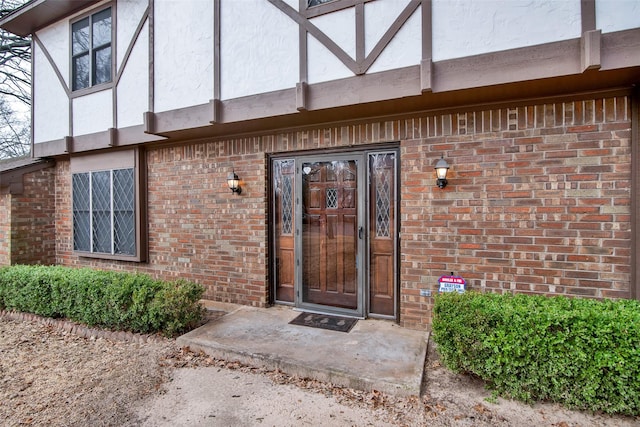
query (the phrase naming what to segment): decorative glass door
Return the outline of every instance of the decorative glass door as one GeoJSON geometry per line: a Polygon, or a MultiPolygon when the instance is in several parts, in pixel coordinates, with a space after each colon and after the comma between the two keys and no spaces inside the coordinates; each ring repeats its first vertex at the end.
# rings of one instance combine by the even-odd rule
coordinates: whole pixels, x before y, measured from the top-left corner
{"type": "Polygon", "coordinates": [[[362,317],[373,315],[381,317],[395,317],[397,310],[397,245],[396,150],[387,150],[318,156],[300,156],[288,159],[273,159],[272,164],[272,222],[273,250],[272,273],[276,302],[292,304],[302,309],[362,317]]]}
{"type": "Polygon", "coordinates": [[[301,258],[301,289],[299,305],[309,305],[328,306],[338,310],[347,310],[362,314],[362,296],[359,273],[362,269],[360,265],[363,259],[359,255],[364,237],[359,199],[359,183],[361,179],[358,172],[359,159],[341,158],[336,160],[319,160],[303,161],[300,166],[301,194],[300,236],[301,258]]]}

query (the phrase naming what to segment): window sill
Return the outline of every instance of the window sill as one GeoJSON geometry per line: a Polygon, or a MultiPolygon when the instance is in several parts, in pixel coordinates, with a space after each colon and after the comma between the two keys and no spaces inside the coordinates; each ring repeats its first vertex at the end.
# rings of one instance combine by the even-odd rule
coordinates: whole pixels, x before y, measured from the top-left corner
{"type": "Polygon", "coordinates": [[[138,255],[130,256],[132,255],[113,255],[101,253],[95,253],[79,251],[73,251],[74,254],[81,258],[101,259],[105,260],[134,262],[141,263],[146,262],[146,258],[142,256],[138,255]]]}

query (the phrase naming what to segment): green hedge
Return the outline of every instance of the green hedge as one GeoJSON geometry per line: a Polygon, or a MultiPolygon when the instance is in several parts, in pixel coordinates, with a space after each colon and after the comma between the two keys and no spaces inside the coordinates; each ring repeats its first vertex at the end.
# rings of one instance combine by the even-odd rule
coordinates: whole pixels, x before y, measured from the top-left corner
{"type": "Polygon", "coordinates": [[[202,285],[180,280],[171,282],[155,280],[146,275],[72,268],[56,266],[26,266],[18,265],[0,268],[0,308],[32,313],[53,318],[67,318],[91,326],[143,333],[161,333],[167,336],[174,336],[196,325],[202,318],[205,309],[198,303],[204,292],[202,285]]]}
{"type": "Polygon", "coordinates": [[[640,302],[631,300],[603,301],[574,298],[515,295],[482,294],[470,292],[463,294],[439,294],[434,301],[433,336],[443,363],[453,371],[473,374],[481,378],[500,395],[525,401],[553,401],[577,409],[632,415],[640,415],[640,302]]]}

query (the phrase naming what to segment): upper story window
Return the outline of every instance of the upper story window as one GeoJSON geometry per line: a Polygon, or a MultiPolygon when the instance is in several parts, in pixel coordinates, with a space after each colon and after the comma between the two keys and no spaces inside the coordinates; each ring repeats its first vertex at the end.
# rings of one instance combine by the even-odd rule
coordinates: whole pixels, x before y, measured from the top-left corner
{"type": "Polygon", "coordinates": [[[310,7],[317,6],[322,4],[331,2],[336,0],[308,0],[308,7],[310,7]]]}
{"type": "Polygon", "coordinates": [[[112,13],[111,8],[107,8],[84,18],[72,24],[72,90],[77,90],[108,82],[112,80],[112,13]]]}

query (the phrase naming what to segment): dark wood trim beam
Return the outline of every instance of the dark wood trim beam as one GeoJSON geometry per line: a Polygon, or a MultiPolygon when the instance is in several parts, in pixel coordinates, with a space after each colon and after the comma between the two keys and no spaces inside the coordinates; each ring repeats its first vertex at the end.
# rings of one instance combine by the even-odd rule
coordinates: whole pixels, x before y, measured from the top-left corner
{"type": "Polygon", "coordinates": [[[65,153],[73,153],[74,149],[74,137],[70,136],[66,136],[64,137],[65,153]]]}
{"type": "Polygon", "coordinates": [[[301,82],[296,84],[296,109],[299,111],[303,111],[307,109],[307,83],[301,82]]]}
{"type": "Polygon", "coordinates": [[[582,33],[587,33],[585,32],[596,30],[596,11],[595,0],[581,0],[581,23],[582,33]]]}
{"type": "Polygon", "coordinates": [[[211,111],[211,118],[210,123],[213,124],[219,123],[221,115],[222,107],[221,101],[218,99],[212,99],[211,101],[210,99],[211,111]]]}
{"type": "Polygon", "coordinates": [[[422,10],[422,60],[433,59],[432,49],[433,51],[433,35],[432,12],[432,0],[422,0],[421,6],[422,10]]]}
{"type": "Polygon", "coordinates": [[[581,65],[582,71],[593,69],[599,69],[601,66],[601,30],[591,30],[593,31],[583,32],[581,39],[581,65]]]}
{"type": "MultiPolygon", "coordinates": [[[[220,17],[221,9],[221,5],[220,0],[214,0],[213,7],[213,11],[214,15],[213,20],[213,100],[219,100],[221,96],[221,15],[220,17]]],[[[214,120],[218,117],[214,116],[214,120]]]]}
{"type": "Polygon", "coordinates": [[[356,44],[356,62],[361,65],[366,56],[365,47],[365,28],[364,3],[358,3],[355,7],[355,22],[356,44]]]}
{"type": "Polygon", "coordinates": [[[144,133],[151,134],[156,134],[155,127],[156,122],[155,117],[155,113],[151,112],[152,111],[148,111],[144,113],[143,114],[143,123],[144,133]]]}
{"type": "Polygon", "coordinates": [[[149,0],[148,7],[148,17],[149,21],[148,34],[148,57],[149,61],[148,78],[148,111],[154,111],[155,109],[154,102],[155,104],[155,83],[154,79],[155,73],[155,5],[154,0],[149,0]]]}
{"type": "Polygon", "coordinates": [[[442,92],[474,87],[480,87],[522,81],[578,74],[581,72],[580,38],[563,41],[461,58],[434,62],[433,67],[433,72],[436,77],[432,91],[437,92],[442,92]]]}
{"type": "Polygon", "coordinates": [[[420,84],[421,92],[428,92],[432,90],[432,86],[433,64],[431,59],[422,59],[420,66],[420,84]]]}
{"type": "Polygon", "coordinates": [[[109,143],[107,144],[111,147],[115,147],[118,146],[118,130],[114,128],[109,128],[108,131],[109,139],[109,143]]]}

